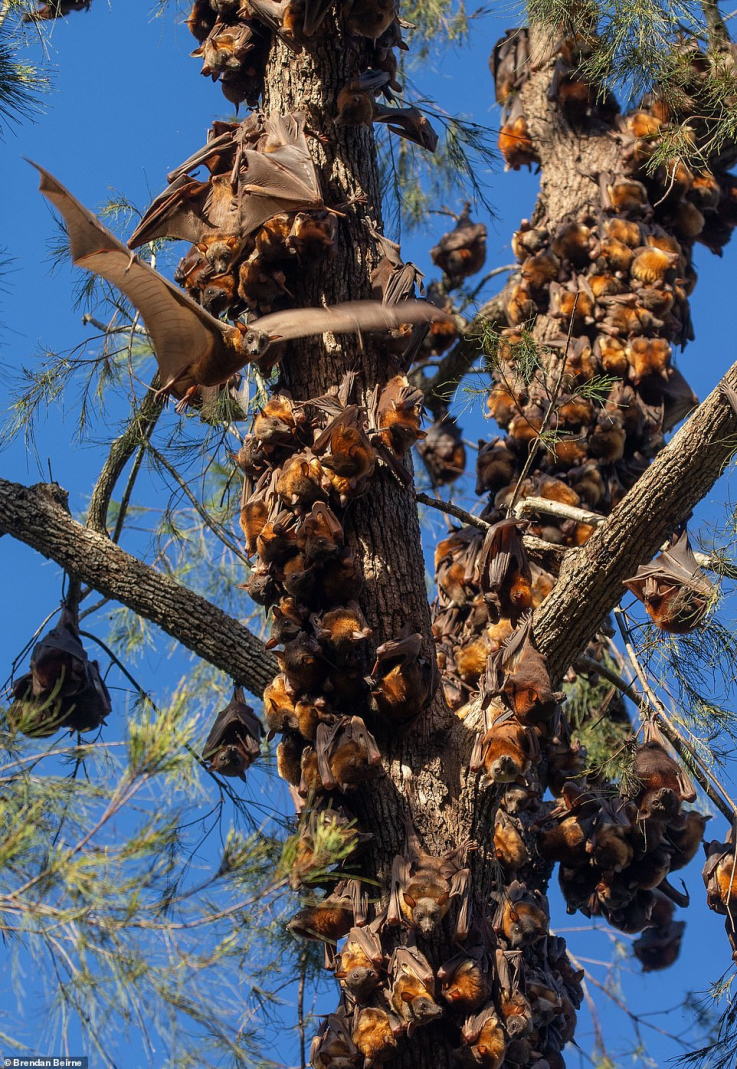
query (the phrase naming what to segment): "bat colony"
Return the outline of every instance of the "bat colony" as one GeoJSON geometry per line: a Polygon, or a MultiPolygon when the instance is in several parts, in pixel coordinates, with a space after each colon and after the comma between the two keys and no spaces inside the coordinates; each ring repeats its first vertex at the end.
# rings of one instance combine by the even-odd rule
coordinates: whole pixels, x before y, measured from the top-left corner
{"type": "MultiPolygon", "coordinates": [[[[664,436],[698,401],[672,362],[672,348],[693,338],[687,300],[696,279],[691,260],[694,241],[718,253],[737,224],[737,181],[725,171],[693,173],[678,162],[646,175],[644,168],[669,120],[668,107],[653,96],[628,115],[576,74],[588,40],[565,37],[551,51],[549,101],[570,125],[603,122],[620,145],[621,172],[591,175],[591,199],[582,213],[549,226],[545,218],[522,222],[512,241],[519,267],[504,290],[507,327],[502,331],[487,409],[505,435],[479,444],[476,493],[489,496],[483,514],[491,528],[454,527],[437,547],[433,650],[411,624],[377,648],[359,604],[365,581],[344,527],[345,512],[384,467],[409,485],[405,456],[414,444],[435,487],[456,481],[467,465],[461,430],[447,412],[423,432],[423,393],[406,378],[412,361],[446,352],[457,336],[449,293],[484,266],[486,230],[464,210],[430,254],[444,275],[421,303],[422,275],[393,242],[375,233],[383,256],[372,277],[374,300],[324,309],[290,308],[290,273],[306,261],[332,256],[345,207],[325,205],[302,116],[251,115],[240,123],[214,123],[206,144],[171,174],[129,241],[132,249],[164,235],[192,242],[175,275],[186,294],[143,264],[42,168],[41,189],[64,214],[75,262],[115,283],[140,310],[152,339],[164,389],[185,404],[197,404],[206,389],[225,387],[250,360],[266,371],[285,356],[283,342],[327,331],[376,331],[395,360],[397,373],[364,396],[352,372],[323,395],[300,402],[278,389],[258,413],[235,460],[244,478],[240,522],[253,568],[245,589],[269,613],[280,672],[263,693],[268,738],[278,735],[277,770],[291,786],[300,821],[292,842],[290,883],[306,900],[287,926],[296,937],[320,941],[342,990],[341,1003],[312,1042],[314,1069],[355,1069],[388,1063],[416,1031],[444,1018],[456,1025],[458,1064],[493,1069],[564,1068],[563,1048],[573,1037],[583,978],[549,928],[549,910],[534,863],[556,864],[567,908],[639,936],[633,947],[645,970],[663,969],[677,958],[684,927],[673,911],[689,902],[667,879],[696,856],[708,818],[685,807],[697,794],[652,719],[634,753],[634,787],[620,789],[590,773],[530,630],[531,613],[554,587],[556,577],[527,559],[524,533],[567,547],[583,546],[594,527],[541,513],[524,522],[506,514],[513,497],[534,497],[609,514],[664,444],[664,436]],[[482,789],[499,793],[492,840],[499,873],[490,898],[479,900],[470,877],[476,843],[466,840],[441,857],[426,854],[411,818],[380,902],[351,867],[372,840],[347,807],[348,796],[385,772],[373,728],[410,734],[441,684],[449,707],[462,717],[478,695],[485,715],[468,764],[482,789]],[[542,377],[523,374],[523,327],[537,314],[557,324],[542,377]],[[562,359],[565,363],[551,426],[556,433],[518,487],[530,444],[538,437],[562,359]],[[617,380],[604,404],[595,405],[579,387],[603,373],[617,380]],[[451,932],[455,950],[444,962],[433,957],[433,933],[451,932]],[[344,862],[328,872],[327,833],[343,842],[344,862]],[[244,325],[238,317],[244,310],[259,317],[244,325]]],[[[307,49],[333,4],[291,0],[196,0],[188,20],[204,69],[233,104],[258,102],[270,38],[275,33],[295,52],[307,49]]],[[[31,671],[15,685],[14,717],[29,734],[97,727],[111,707],[104,684],[79,643],[75,621],[68,613],[32,652],[31,671]]],[[[340,10],[345,32],[371,42],[371,63],[339,90],[335,111],[336,126],[380,123],[432,151],[437,137],[417,109],[388,107],[400,91],[394,48],[405,49],[395,2],[346,0],[340,10]]],[[[700,627],[715,595],[681,531],[669,548],[625,583],[659,629],[681,635],[700,627]]],[[[496,45],[490,62],[504,119],[498,144],[509,169],[538,161],[522,101],[532,68],[526,29],[515,29],[496,45]]],[[[202,758],[221,775],[241,777],[259,752],[262,727],[237,688],[206,739],[202,758]]],[[[711,842],[704,874],[710,907],[726,916],[729,934],[737,916],[734,842],[711,842]]],[[[684,44],[692,60],[691,101],[697,115],[703,55],[684,44]]],[[[41,4],[35,18],[51,18],[88,4],[41,4]]],[[[603,641],[586,651],[601,660],[603,641]]]]}

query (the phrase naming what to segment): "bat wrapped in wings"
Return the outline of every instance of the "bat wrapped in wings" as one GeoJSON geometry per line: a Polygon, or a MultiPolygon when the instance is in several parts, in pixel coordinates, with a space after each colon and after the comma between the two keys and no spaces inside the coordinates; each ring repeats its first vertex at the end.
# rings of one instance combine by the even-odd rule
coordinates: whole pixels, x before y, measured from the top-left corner
{"type": "Polygon", "coordinates": [[[351,301],[328,308],[295,309],[274,313],[247,325],[240,322],[230,325],[215,318],[167,279],[140,261],[47,171],[35,164],[41,175],[40,189],[59,210],[67,223],[73,263],[102,276],[119,288],[138,309],[150,334],[160,372],[163,393],[173,393],[185,406],[195,395],[201,386],[220,386],[247,363],[260,360],[273,343],[332,332],[340,334],[388,330],[404,323],[431,322],[448,316],[424,301],[408,301],[389,307],[377,301],[351,301]]]}
{"type": "Polygon", "coordinates": [[[704,575],[690,547],[685,531],[676,542],[647,565],[641,565],[634,577],[624,580],[624,585],[643,603],[650,617],[661,630],[677,634],[686,634],[699,627],[715,597],[715,587],[704,575]]]}

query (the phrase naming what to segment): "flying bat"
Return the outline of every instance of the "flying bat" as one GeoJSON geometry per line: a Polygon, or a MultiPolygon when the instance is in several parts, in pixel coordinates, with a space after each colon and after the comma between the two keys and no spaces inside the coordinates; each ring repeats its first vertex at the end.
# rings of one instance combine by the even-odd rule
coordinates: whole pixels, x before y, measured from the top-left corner
{"type": "Polygon", "coordinates": [[[250,361],[261,359],[273,342],[331,333],[354,333],[388,330],[404,323],[432,322],[450,317],[426,302],[409,301],[390,307],[376,301],[348,302],[329,308],[296,309],[273,313],[247,325],[239,322],[232,326],[214,318],[175,285],[135,257],[99,220],[73,197],[47,170],[33,163],[41,175],[40,189],[62,213],[68,227],[73,263],[102,276],[120,288],[140,312],[152,340],[160,372],[163,393],[173,393],[186,406],[200,386],[219,386],[250,361]]]}

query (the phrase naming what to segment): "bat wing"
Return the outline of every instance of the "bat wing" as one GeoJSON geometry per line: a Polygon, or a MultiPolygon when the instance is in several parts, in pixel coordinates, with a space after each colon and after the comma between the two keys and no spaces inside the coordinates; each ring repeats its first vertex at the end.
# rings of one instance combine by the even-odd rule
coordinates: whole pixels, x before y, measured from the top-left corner
{"type": "Polygon", "coordinates": [[[173,183],[180,177],[194,170],[215,156],[232,151],[235,146],[235,135],[240,123],[227,124],[227,128],[220,134],[210,139],[205,146],[198,150],[180,165],[167,175],[167,181],[173,183]]]}
{"type": "Polygon", "coordinates": [[[203,217],[201,209],[209,186],[209,182],[202,182],[184,174],[179,176],[160,194],[152,202],[128,241],[129,248],[135,248],[158,237],[178,238],[197,244],[212,228],[203,217]]]}
{"type": "Polygon", "coordinates": [[[245,237],[275,215],[285,211],[323,207],[323,202],[317,172],[309,152],[304,131],[304,118],[300,115],[274,116],[265,121],[267,142],[266,149],[245,149],[244,156],[247,168],[240,185],[241,192],[249,195],[241,199],[240,233],[245,237]]]}
{"type": "Polygon", "coordinates": [[[263,317],[254,324],[258,329],[281,339],[287,340],[330,332],[338,334],[389,330],[405,323],[436,322],[451,319],[448,315],[426,302],[414,300],[400,303],[390,307],[378,301],[365,301],[345,302],[329,308],[306,308],[277,312],[263,317]]]}
{"type": "Polygon", "coordinates": [[[139,260],[47,171],[34,163],[42,176],[39,188],[61,213],[67,225],[74,263],[103,277],[118,287],[139,310],[152,340],[164,388],[175,382],[188,366],[209,353],[222,337],[227,328],[170,281],[139,260]]]}

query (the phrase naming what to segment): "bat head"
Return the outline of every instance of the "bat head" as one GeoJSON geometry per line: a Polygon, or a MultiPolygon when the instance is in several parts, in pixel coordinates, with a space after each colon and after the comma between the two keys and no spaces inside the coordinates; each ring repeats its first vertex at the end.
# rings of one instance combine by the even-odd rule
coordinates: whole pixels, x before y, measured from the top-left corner
{"type": "Polygon", "coordinates": [[[364,999],[372,992],[379,982],[379,978],[375,970],[367,966],[356,966],[350,970],[343,980],[344,986],[358,999],[364,999]]]}
{"type": "Polygon", "coordinates": [[[249,362],[261,358],[273,340],[268,334],[254,326],[249,327],[238,322],[236,325],[241,334],[240,343],[240,349],[249,362]]]}
{"type": "Polygon", "coordinates": [[[429,997],[420,995],[411,1000],[410,1006],[411,1014],[418,1022],[425,1023],[429,1022],[441,1016],[443,1012],[442,1008],[429,997]]]}
{"type": "Polygon", "coordinates": [[[233,777],[242,776],[247,766],[247,762],[243,753],[236,745],[227,745],[220,748],[211,758],[213,769],[223,775],[233,777]]]}
{"type": "Polygon", "coordinates": [[[448,910],[448,894],[443,894],[436,900],[432,898],[421,898],[411,907],[412,915],[412,920],[415,926],[424,936],[428,937],[433,933],[448,910]]]}

